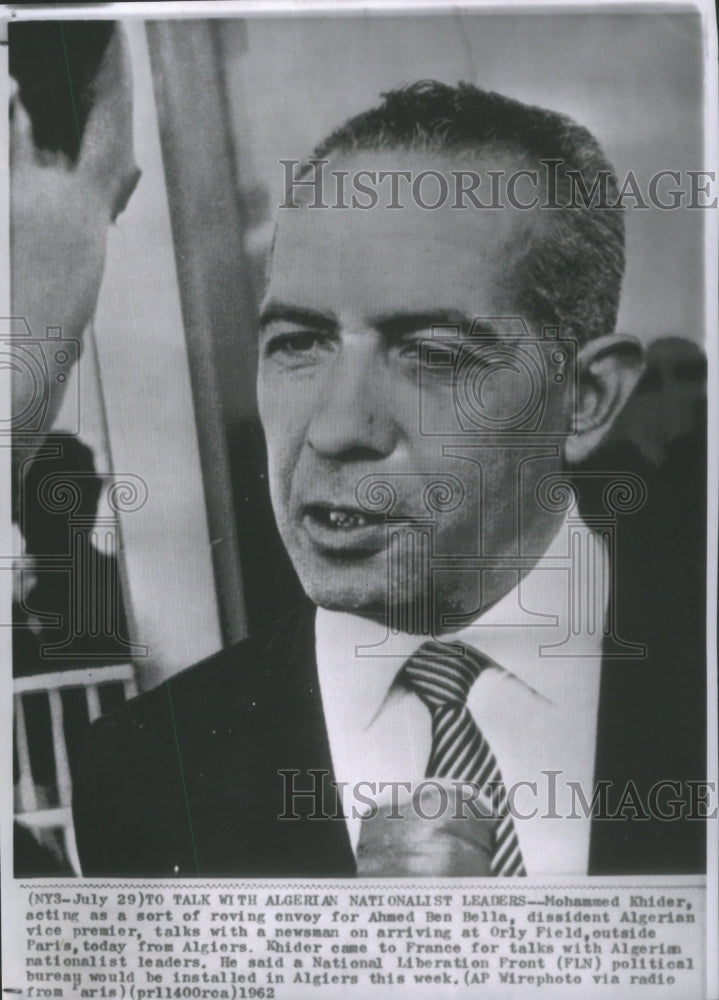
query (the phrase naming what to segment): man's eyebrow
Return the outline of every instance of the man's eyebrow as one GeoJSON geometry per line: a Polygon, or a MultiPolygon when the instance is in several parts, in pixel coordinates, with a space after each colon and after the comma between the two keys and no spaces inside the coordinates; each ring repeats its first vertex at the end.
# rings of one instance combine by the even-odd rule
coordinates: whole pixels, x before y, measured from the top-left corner
{"type": "Polygon", "coordinates": [[[273,322],[281,321],[310,326],[314,329],[325,331],[335,331],[338,326],[337,318],[331,313],[326,313],[308,308],[294,306],[275,301],[269,301],[262,310],[259,319],[259,327],[263,328],[273,322]]]}
{"type": "Polygon", "coordinates": [[[420,331],[430,330],[434,327],[443,327],[456,328],[460,334],[477,333],[487,333],[492,334],[497,332],[493,324],[473,318],[452,307],[412,312],[399,312],[381,315],[374,318],[371,325],[386,337],[399,337],[420,331]]]}

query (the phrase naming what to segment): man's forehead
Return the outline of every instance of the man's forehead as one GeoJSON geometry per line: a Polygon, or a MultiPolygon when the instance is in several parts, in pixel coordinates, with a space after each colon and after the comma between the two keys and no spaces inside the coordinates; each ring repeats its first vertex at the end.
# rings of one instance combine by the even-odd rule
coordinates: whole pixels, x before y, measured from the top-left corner
{"type": "MultiPolygon", "coordinates": [[[[436,209],[424,208],[412,196],[412,186],[423,172],[436,170],[451,181],[453,170],[468,169],[466,157],[445,157],[432,152],[405,150],[369,151],[330,159],[323,173],[322,200],[327,207],[313,207],[314,191],[298,188],[297,208],[280,208],[269,277],[270,295],[290,296],[292,300],[325,298],[335,303],[378,297],[389,307],[418,304],[420,298],[426,306],[437,305],[437,296],[446,296],[448,305],[458,298],[468,307],[474,290],[486,301],[492,291],[502,299],[514,265],[540,220],[536,213],[507,208],[458,208],[450,197],[436,209]],[[376,179],[377,203],[368,209],[351,202],[355,177],[366,185],[372,181],[360,171],[371,171],[376,179]],[[391,193],[387,179],[380,181],[382,171],[404,171],[410,175],[399,208],[389,208],[391,193]],[[342,175],[342,198],[335,199],[335,171],[342,175]],[[329,207],[337,200],[348,207],[329,207]]],[[[498,169],[496,157],[487,157],[481,169],[498,169]]]]}
{"type": "MultiPolygon", "coordinates": [[[[443,150],[429,146],[407,147],[364,148],[326,153],[322,170],[325,202],[332,204],[332,196],[339,186],[345,189],[336,196],[335,201],[351,202],[354,184],[360,201],[366,203],[369,199],[360,193],[363,185],[375,188],[379,196],[377,207],[388,205],[394,198],[403,206],[413,203],[430,203],[425,211],[436,211],[430,204],[439,199],[436,175],[441,175],[449,190],[442,203],[453,205],[459,200],[469,207],[472,196],[458,194],[461,188],[470,189],[484,202],[490,202],[490,188],[494,187],[496,197],[498,178],[503,178],[502,187],[516,171],[537,170],[537,180],[541,187],[542,175],[537,163],[527,154],[505,144],[487,143],[476,147],[464,146],[443,150]]],[[[293,200],[301,205],[311,205],[315,198],[315,189],[306,183],[293,186],[293,200]]],[[[309,160],[305,167],[298,167],[292,179],[297,179],[301,170],[303,182],[315,177],[309,160]]]]}

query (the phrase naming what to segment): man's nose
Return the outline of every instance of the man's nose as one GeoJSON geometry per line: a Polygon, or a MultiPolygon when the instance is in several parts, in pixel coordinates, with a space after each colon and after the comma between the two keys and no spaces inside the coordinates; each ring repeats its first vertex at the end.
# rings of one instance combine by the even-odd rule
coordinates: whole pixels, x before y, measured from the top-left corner
{"type": "Polygon", "coordinates": [[[381,362],[366,352],[342,352],[333,366],[316,398],[316,404],[307,439],[310,446],[315,452],[327,458],[349,461],[385,457],[392,452],[397,441],[398,428],[391,412],[391,393],[384,391],[385,380],[381,362]]]}

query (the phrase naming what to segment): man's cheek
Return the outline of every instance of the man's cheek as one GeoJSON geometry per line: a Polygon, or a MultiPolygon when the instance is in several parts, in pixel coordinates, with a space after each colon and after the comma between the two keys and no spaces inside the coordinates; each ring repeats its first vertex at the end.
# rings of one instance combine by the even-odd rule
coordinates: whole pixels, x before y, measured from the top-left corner
{"type": "Polygon", "coordinates": [[[268,463],[270,492],[272,505],[279,522],[285,521],[289,518],[293,494],[296,490],[297,472],[297,461],[289,449],[288,442],[285,441],[268,446],[268,463]]]}

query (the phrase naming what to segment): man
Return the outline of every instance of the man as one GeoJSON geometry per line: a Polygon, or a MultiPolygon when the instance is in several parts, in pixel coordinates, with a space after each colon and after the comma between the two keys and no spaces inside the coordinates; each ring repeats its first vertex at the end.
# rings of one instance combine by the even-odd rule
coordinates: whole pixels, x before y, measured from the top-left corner
{"type": "MultiPolygon", "coordinates": [[[[38,494],[40,469],[78,475],[87,486],[88,449],[74,441],[45,448],[53,439],[48,434],[58,415],[66,393],[70,371],[81,350],[83,334],[95,310],[103,273],[108,230],[126,206],[141,174],[133,156],[132,87],[127,42],[123,30],[113,21],[34,22],[9,25],[9,69],[13,84],[10,108],[11,174],[11,301],[13,321],[5,348],[5,365],[12,373],[12,455],[14,510],[20,551],[32,542],[32,528],[51,519],[38,494]],[[84,467],[73,467],[72,455],[82,454],[84,467]]],[[[13,607],[13,640],[14,676],[33,671],[42,655],[33,640],[33,607],[25,604],[34,573],[19,571],[17,601],[13,607]]],[[[46,874],[48,869],[64,871],[53,857],[41,864],[42,848],[25,828],[16,829],[15,868],[17,874],[46,874]]],[[[33,549],[33,555],[50,556],[67,547],[68,538],[45,539],[46,550],[33,549]]],[[[44,719],[33,725],[35,706],[26,706],[31,738],[35,727],[45,741],[50,734],[44,719]]],[[[44,612],[58,614],[64,609],[51,602],[44,612]]],[[[33,756],[42,756],[43,745],[33,743],[33,756]]]]}
{"type": "MultiPolygon", "coordinates": [[[[268,444],[270,486],[276,523],[310,603],[273,628],[188,670],[98,723],[88,737],[88,766],[75,801],[78,844],[86,875],[216,875],[490,874],[694,871],[703,865],[700,823],[598,819],[576,813],[577,788],[590,800],[597,780],[611,784],[614,813],[629,780],[644,798],[658,780],[702,777],[697,717],[674,712],[668,741],[666,703],[677,700],[675,646],[661,617],[648,634],[637,613],[617,614],[622,563],[604,512],[591,511],[606,544],[556,494],[566,483],[565,464],[585,464],[619,413],[642,369],[637,342],[614,333],[624,259],[622,212],[589,205],[529,211],[516,183],[549,162],[559,166],[553,182],[538,182],[542,202],[567,201],[573,171],[591,189],[596,176],[608,176],[608,197],[617,196],[611,170],[591,134],[561,116],[464,85],[454,88],[429,82],[388,94],[381,106],[351,120],[328,139],[292,181],[278,224],[261,320],[258,405],[268,444]],[[509,178],[506,203],[466,196],[477,175],[481,193],[499,177],[509,178]],[[465,803],[465,785],[480,792],[473,816],[449,816],[447,806],[465,803]],[[410,791],[427,779],[442,808],[435,813],[410,791]],[[365,790],[404,790],[411,799],[367,803],[365,790]],[[397,185],[383,202],[366,190],[384,178],[397,185]],[[541,782],[555,782],[534,811],[522,792],[538,793],[541,782]],[[316,171],[324,167],[336,187],[328,198],[316,171]]],[[[628,584],[654,607],[657,587],[640,566],[626,565],[628,584]]],[[[696,707],[696,656],[682,683],[692,713],[696,707]]],[[[631,480],[640,506],[642,483],[631,480]]]]}

